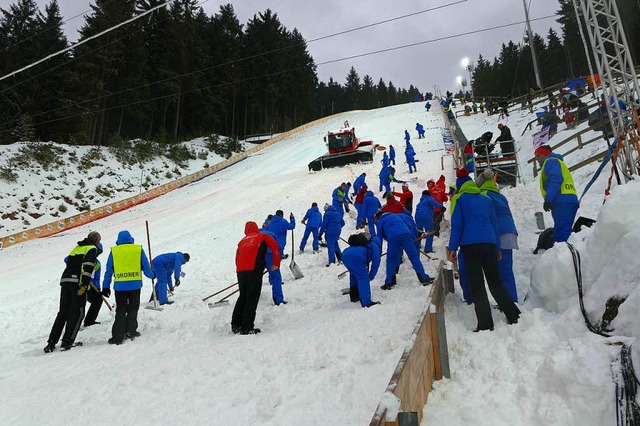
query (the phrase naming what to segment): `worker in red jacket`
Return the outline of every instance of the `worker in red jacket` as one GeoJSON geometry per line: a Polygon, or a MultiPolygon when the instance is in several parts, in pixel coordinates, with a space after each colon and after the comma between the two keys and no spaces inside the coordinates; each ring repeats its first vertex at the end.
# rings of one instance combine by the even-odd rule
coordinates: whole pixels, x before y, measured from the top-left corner
{"type": "Polygon", "coordinates": [[[256,223],[250,221],[245,224],[245,236],[238,244],[236,255],[236,268],[239,290],[239,297],[235,305],[232,317],[231,325],[233,334],[239,333],[243,335],[260,333],[260,329],[253,327],[261,291],[263,273],[266,267],[266,261],[267,247],[271,250],[273,259],[270,270],[275,270],[279,268],[280,264],[279,246],[275,239],[266,234],[260,233],[256,223]]]}
{"type": "Polygon", "coordinates": [[[354,205],[358,214],[356,221],[356,229],[364,228],[363,222],[366,217],[364,210],[364,199],[368,190],[367,184],[363,182],[356,196],[354,201],[354,205]]]}
{"type": "MultiPolygon", "coordinates": [[[[445,179],[444,175],[441,175],[437,182],[431,179],[427,182],[427,186],[430,194],[439,204],[443,204],[445,202],[449,200],[445,191],[445,179]]],[[[444,206],[443,209],[437,208],[434,209],[434,225],[435,235],[439,238],[440,222],[443,220],[444,206]]]]}
{"type": "Polygon", "coordinates": [[[411,214],[413,211],[413,193],[409,189],[408,183],[404,182],[402,185],[402,192],[400,193],[396,192],[392,192],[393,195],[399,197],[399,201],[411,214]]]}
{"type": "Polygon", "coordinates": [[[388,194],[386,198],[386,204],[382,206],[380,210],[384,212],[395,213],[402,213],[405,209],[404,205],[400,201],[396,200],[393,194],[388,194]]]}

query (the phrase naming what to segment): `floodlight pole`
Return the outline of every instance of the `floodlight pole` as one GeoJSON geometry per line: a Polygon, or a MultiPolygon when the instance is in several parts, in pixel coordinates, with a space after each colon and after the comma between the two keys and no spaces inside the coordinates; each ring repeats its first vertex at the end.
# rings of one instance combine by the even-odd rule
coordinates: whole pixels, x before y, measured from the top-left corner
{"type": "Polygon", "coordinates": [[[540,73],[537,56],[535,51],[533,34],[531,28],[529,16],[529,11],[527,5],[526,0],[523,0],[527,30],[533,63],[536,81],[536,83],[539,89],[543,89],[540,73]]]}

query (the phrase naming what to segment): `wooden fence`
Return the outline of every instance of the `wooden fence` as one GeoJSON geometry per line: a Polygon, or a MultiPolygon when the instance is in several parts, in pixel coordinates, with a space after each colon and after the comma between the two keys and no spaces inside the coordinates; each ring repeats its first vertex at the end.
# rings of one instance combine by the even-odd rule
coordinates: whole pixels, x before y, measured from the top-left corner
{"type": "Polygon", "coordinates": [[[440,265],[425,306],[382,398],[383,402],[379,404],[369,426],[401,426],[405,424],[403,419],[412,418],[414,422],[422,420],[423,410],[434,381],[450,377],[450,373],[444,311],[444,301],[448,292],[453,292],[453,273],[451,269],[445,269],[445,262],[441,260],[440,265]]]}
{"type": "Polygon", "coordinates": [[[204,169],[156,187],[136,195],[56,221],[6,236],[0,238],[0,249],[35,239],[50,236],[80,226],[87,224],[151,200],[179,188],[209,176],[221,170],[247,158],[251,155],[307,129],[325,122],[358,111],[351,111],[322,118],[283,133],[262,144],[254,147],[246,151],[233,156],[226,160],[204,169]]]}

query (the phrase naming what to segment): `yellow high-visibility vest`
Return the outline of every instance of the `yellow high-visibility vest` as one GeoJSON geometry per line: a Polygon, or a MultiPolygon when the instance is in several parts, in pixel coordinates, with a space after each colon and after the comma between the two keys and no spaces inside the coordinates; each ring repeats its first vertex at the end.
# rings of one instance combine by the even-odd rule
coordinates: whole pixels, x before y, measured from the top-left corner
{"type": "Polygon", "coordinates": [[[570,172],[568,168],[564,162],[557,158],[547,158],[543,161],[540,177],[540,188],[543,198],[546,197],[546,191],[544,187],[544,184],[548,176],[546,175],[545,168],[547,161],[552,160],[556,160],[560,164],[563,181],[560,190],[560,194],[572,194],[577,195],[573,179],[570,172]]]}
{"type": "Polygon", "coordinates": [[[134,244],[123,244],[111,248],[114,271],[114,282],[131,281],[141,280],[142,278],[141,264],[142,246],[134,244]]]}

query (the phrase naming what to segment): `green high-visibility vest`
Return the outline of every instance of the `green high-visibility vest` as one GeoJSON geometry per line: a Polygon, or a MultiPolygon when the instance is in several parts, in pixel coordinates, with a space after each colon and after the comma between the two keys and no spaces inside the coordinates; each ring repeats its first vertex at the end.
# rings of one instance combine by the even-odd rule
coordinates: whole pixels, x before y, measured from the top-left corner
{"type": "Polygon", "coordinates": [[[548,176],[546,175],[545,168],[547,161],[552,160],[556,160],[560,164],[563,181],[560,190],[560,194],[572,194],[577,195],[573,179],[568,168],[564,162],[557,158],[547,158],[543,161],[540,177],[540,187],[541,193],[544,199],[546,196],[546,191],[544,187],[544,184],[548,176]]]}
{"type": "Polygon", "coordinates": [[[133,281],[142,280],[141,262],[142,246],[134,244],[123,244],[111,248],[114,271],[114,282],[133,281]]]}

